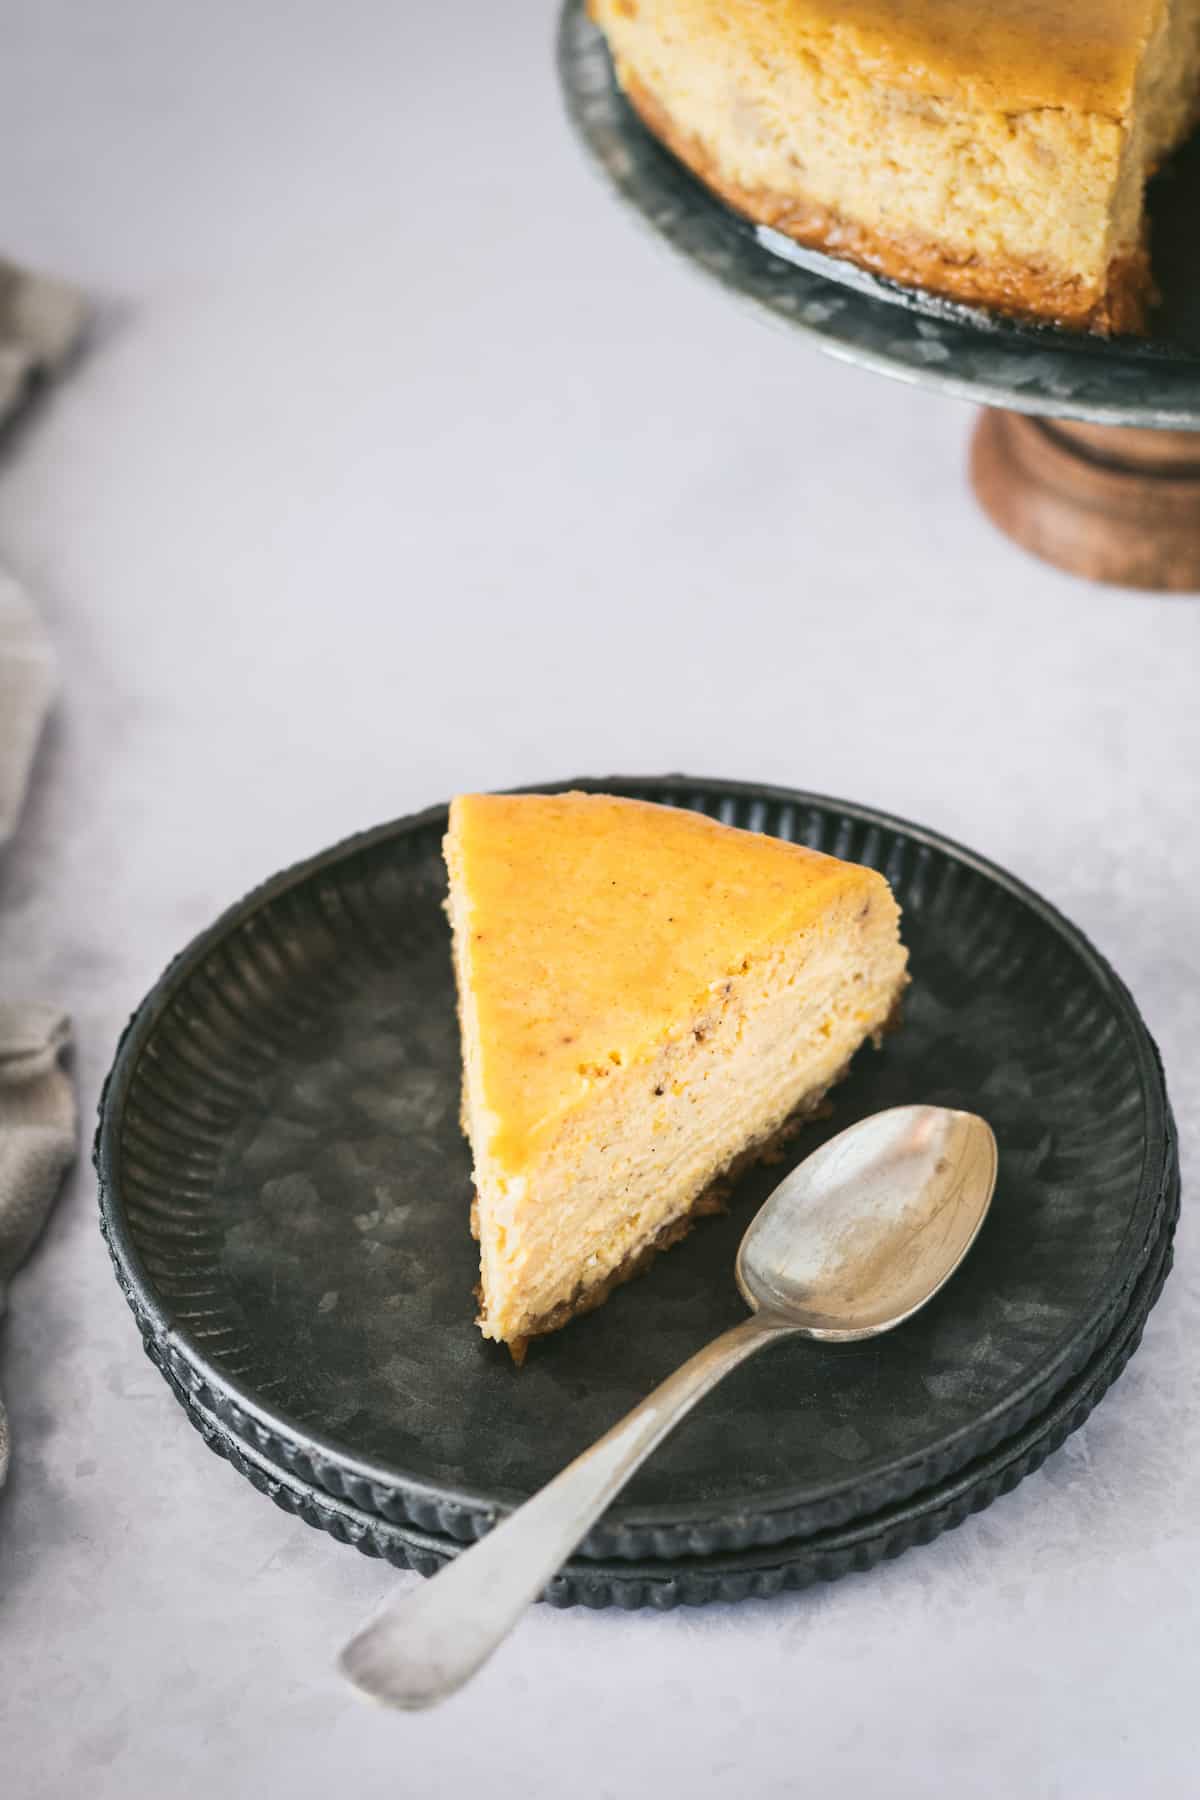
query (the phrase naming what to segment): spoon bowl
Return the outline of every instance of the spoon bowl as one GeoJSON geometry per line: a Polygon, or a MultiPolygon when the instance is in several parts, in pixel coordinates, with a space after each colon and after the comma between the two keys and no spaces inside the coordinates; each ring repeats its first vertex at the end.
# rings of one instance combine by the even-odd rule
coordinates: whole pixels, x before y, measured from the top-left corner
{"type": "Polygon", "coordinates": [[[759,1210],[742,1239],[736,1262],[737,1285],[750,1308],[785,1321],[800,1334],[825,1341],[855,1341],[899,1325],[933,1297],[960,1264],[981,1228],[994,1190],[998,1159],[994,1135],[985,1121],[973,1114],[931,1106],[907,1106],[875,1114],[828,1141],[788,1175],[759,1210]]]}

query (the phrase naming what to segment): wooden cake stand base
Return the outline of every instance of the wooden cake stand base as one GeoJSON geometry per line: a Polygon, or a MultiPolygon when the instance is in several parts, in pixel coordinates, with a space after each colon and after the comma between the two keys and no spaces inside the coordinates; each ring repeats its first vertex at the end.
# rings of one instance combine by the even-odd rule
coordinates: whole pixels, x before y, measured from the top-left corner
{"type": "Polygon", "coordinates": [[[971,479],[976,496],[994,523],[1023,547],[1045,560],[1084,578],[1146,590],[1200,593],[1200,433],[1112,427],[1036,418],[1002,410],[986,410],[976,426],[971,453],[971,479]]]}

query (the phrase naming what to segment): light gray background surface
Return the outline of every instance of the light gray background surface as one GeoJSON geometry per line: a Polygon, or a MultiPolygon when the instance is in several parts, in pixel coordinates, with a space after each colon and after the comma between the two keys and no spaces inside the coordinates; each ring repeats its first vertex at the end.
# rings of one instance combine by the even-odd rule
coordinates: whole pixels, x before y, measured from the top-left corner
{"type": "MultiPolygon", "coordinates": [[[[1077,918],[1131,984],[1164,1051],[1189,1174],[1200,1150],[1199,602],[1103,592],[1039,568],[991,531],[964,488],[969,410],[820,359],[709,291],[622,217],[567,136],[554,90],[548,6],[215,5],[194,9],[21,0],[0,27],[3,251],[86,283],[102,309],[95,348],[0,456],[0,557],[38,593],[64,662],[65,688],[19,840],[0,866],[0,991],[65,1003],[78,1024],[81,1101],[89,1120],[120,1026],[176,947],[262,876],[352,830],[466,788],[586,772],[692,770],[793,783],[882,805],[945,830],[1013,868],[1077,918]]],[[[1196,1792],[1200,1510],[1197,1229],[1185,1207],[1178,1265],[1135,1362],[1090,1424],[1015,1494],[937,1543],[871,1575],[776,1602],[666,1616],[536,1612],[473,1689],[433,1717],[389,1717],[361,1705],[330,1672],[337,1645],[399,1578],[286,1518],[207,1452],[143,1354],[99,1237],[91,1171],[82,1166],[15,1293],[2,1341],[17,1460],[0,1512],[0,1786],[7,1800],[382,1796],[726,1795],[1180,1797],[1196,1792]]]]}

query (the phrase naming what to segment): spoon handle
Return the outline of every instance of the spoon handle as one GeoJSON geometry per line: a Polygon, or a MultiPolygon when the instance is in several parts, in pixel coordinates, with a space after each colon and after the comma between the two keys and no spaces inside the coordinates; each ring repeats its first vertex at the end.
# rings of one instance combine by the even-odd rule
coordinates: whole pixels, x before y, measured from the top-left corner
{"type": "Polygon", "coordinates": [[[634,1472],[665,1436],[722,1377],[768,1342],[789,1334],[790,1326],[768,1316],[752,1315],[700,1350],[591,1447],[480,1540],[442,1568],[434,1578],[400,1594],[341,1652],[340,1667],[352,1682],[374,1698],[402,1709],[419,1709],[435,1704],[462,1686],[490,1656],[634,1472]]]}

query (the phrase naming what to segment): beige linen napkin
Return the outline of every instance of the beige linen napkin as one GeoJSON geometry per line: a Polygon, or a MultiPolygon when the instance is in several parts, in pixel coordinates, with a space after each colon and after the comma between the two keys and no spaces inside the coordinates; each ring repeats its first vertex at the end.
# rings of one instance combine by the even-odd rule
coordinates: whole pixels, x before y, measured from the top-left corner
{"type": "MultiPolygon", "coordinates": [[[[68,1019],[54,1008],[35,1004],[0,1004],[0,1316],[5,1309],[7,1283],[36,1240],[75,1152],[75,1102],[72,1086],[61,1064],[70,1036],[68,1019]]],[[[3,1402],[0,1396],[0,1486],[5,1480],[9,1458],[9,1434],[3,1402]]]]}
{"type": "Polygon", "coordinates": [[[52,649],[28,597],[12,579],[0,572],[0,850],[14,833],[41,729],[56,688],[56,669],[52,649]]]}
{"type": "MultiPolygon", "coordinates": [[[[5,1310],[8,1282],[39,1234],[75,1150],[75,1099],[62,1063],[71,1035],[67,1018],[53,1006],[0,1000],[0,1315],[5,1310]]],[[[30,599],[15,582],[0,572],[0,853],[15,831],[41,729],[56,686],[54,655],[30,599]]],[[[0,262],[0,424],[19,407],[35,377],[60,365],[79,336],[84,316],[82,301],[73,289],[0,262]]],[[[6,1478],[10,1435],[0,1399],[0,1486],[6,1478]]]]}

